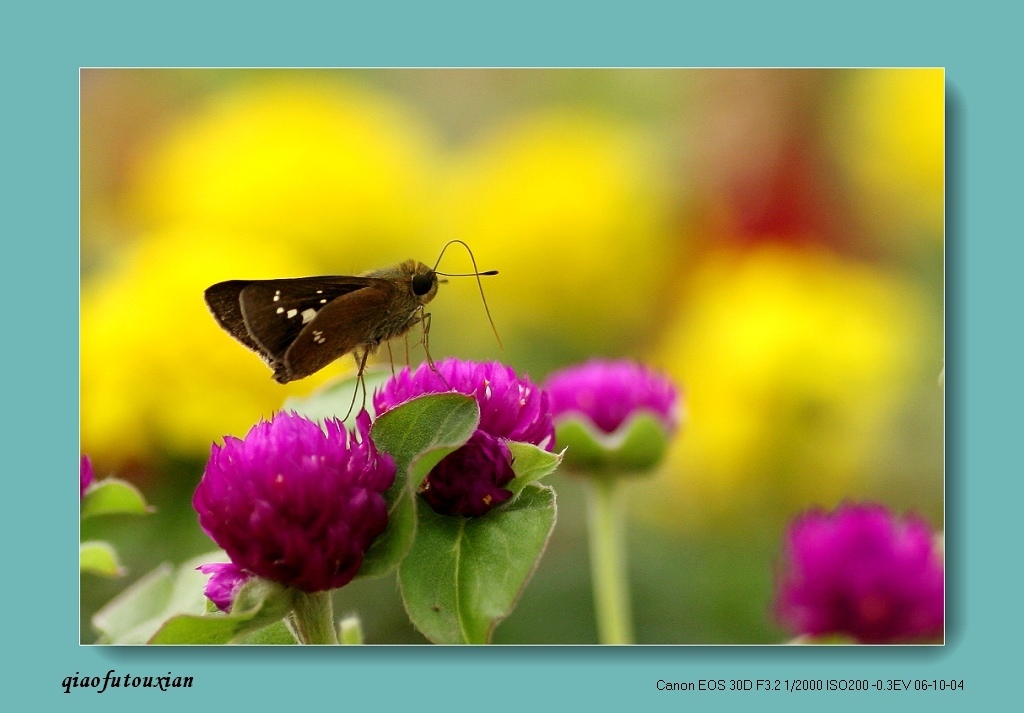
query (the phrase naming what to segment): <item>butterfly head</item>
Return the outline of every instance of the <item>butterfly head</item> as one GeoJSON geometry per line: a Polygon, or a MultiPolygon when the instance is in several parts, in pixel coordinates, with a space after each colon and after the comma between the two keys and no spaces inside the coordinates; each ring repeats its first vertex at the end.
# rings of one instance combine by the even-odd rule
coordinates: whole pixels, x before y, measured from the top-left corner
{"type": "Polygon", "coordinates": [[[411,293],[421,305],[426,305],[434,298],[438,290],[439,282],[437,275],[434,270],[421,262],[409,261],[404,265],[408,268],[411,293]]]}

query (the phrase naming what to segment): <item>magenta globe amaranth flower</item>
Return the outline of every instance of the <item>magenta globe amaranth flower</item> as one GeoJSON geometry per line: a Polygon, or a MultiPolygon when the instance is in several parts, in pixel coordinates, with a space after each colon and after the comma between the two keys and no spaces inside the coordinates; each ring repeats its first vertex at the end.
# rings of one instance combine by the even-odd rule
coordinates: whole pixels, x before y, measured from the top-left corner
{"type": "Polygon", "coordinates": [[[420,487],[420,495],[440,514],[470,517],[480,516],[511,497],[511,492],[503,488],[513,479],[512,458],[506,441],[527,442],[549,451],[553,448],[554,433],[547,395],[527,377],[519,378],[511,367],[495,362],[479,363],[454,359],[446,359],[436,363],[436,370],[425,363],[412,373],[407,367],[387,382],[374,396],[375,411],[380,415],[416,397],[431,394],[457,392],[473,397],[480,407],[480,421],[477,429],[467,443],[438,463],[426,477],[420,487]]]}
{"type": "Polygon", "coordinates": [[[211,563],[197,567],[197,571],[211,576],[204,590],[205,596],[213,602],[221,611],[229,612],[236,596],[243,585],[251,579],[253,575],[233,563],[211,563]]]}
{"type": "Polygon", "coordinates": [[[512,368],[497,362],[480,363],[449,358],[435,363],[436,370],[425,363],[412,373],[407,367],[389,380],[374,395],[374,407],[379,415],[413,398],[427,394],[455,392],[474,397],[481,410],[479,430],[497,438],[532,443],[548,450],[552,450],[553,430],[547,394],[526,377],[519,378],[512,368]]]}
{"type": "Polygon", "coordinates": [[[80,463],[80,499],[84,497],[84,493],[94,480],[94,472],[90,458],[86,455],[82,455],[80,463]]]}
{"type": "Polygon", "coordinates": [[[509,449],[504,442],[477,429],[466,444],[440,461],[432,470],[420,488],[420,494],[436,512],[446,515],[460,515],[466,517],[476,517],[484,514],[497,505],[509,499],[513,493],[503,488],[516,477],[511,465],[512,458],[509,449]]]}
{"type": "Polygon", "coordinates": [[[648,470],[660,461],[680,421],[680,397],[676,386],[667,378],[639,364],[629,361],[593,360],[552,373],[544,385],[549,394],[559,447],[566,447],[566,464],[570,469],[615,472],[648,470]]]}
{"type": "Polygon", "coordinates": [[[355,576],[373,539],[385,530],[387,523],[387,507],[383,494],[394,481],[395,465],[389,455],[379,453],[369,437],[369,415],[360,414],[355,430],[347,432],[338,420],[328,419],[323,426],[293,413],[278,413],[268,422],[257,423],[242,440],[227,436],[222,447],[215,445],[192,502],[204,530],[229,556],[235,565],[262,577],[311,593],[343,586],[355,576]]]}
{"type": "Polygon", "coordinates": [[[777,587],[776,613],[782,623],[798,635],[818,636],[836,634],[849,636],[863,643],[891,643],[937,639],[944,633],[944,568],[934,535],[925,523],[915,518],[898,519],[881,505],[844,505],[832,513],[813,510],[795,518],[786,536],[783,568],[777,587]]]}
{"type": "Polygon", "coordinates": [[[642,365],[626,360],[615,361],[593,360],[583,364],[569,367],[552,374],[544,385],[551,402],[552,415],[557,419],[566,414],[581,414],[603,432],[611,435],[630,418],[640,411],[652,412],[670,431],[675,431],[679,421],[679,392],[671,381],[642,365]]]}

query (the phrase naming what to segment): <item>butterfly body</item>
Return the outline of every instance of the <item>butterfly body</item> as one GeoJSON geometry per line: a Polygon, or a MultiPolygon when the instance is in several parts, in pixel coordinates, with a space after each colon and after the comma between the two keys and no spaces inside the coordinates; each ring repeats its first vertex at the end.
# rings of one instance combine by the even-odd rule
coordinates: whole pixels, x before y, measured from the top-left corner
{"type": "Polygon", "coordinates": [[[286,383],[309,376],[346,354],[353,353],[363,362],[382,342],[404,335],[416,324],[428,318],[423,309],[436,295],[439,283],[436,272],[421,262],[409,260],[390,267],[371,271],[355,276],[329,276],[266,280],[233,280],[215,284],[205,291],[206,302],[218,324],[242,344],[256,352],[273,369],[275,381],[286,383]]]}

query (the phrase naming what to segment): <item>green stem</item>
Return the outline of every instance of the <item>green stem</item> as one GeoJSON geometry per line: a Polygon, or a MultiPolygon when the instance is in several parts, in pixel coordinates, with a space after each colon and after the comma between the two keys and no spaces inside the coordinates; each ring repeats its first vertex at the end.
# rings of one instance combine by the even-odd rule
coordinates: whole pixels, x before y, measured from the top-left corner
{"type": "Polygon", "coordinates": [[[364,643],[364,639],[360,619],[356,616],[350,616],[341,620],[338,627],[340,643],[348,645],[360,645],[364,643]]]}
{"type": "Polygon", "coordinates": [[[617,481],[614,476],[592,474],[587,479],[590,557],[599,637],[600,644],[633,644],[632,620],[630,609],[624,538],[623,504],[617,490],[617,481]]]}
{"type": "Polygon", "coordinates": [[[332,592],[328,590],[309,594],[297,590],[293,597],[294,608],[293,613],[298,635],[302,644],[339,644],[333,620],[333,611],[332,592]]]}

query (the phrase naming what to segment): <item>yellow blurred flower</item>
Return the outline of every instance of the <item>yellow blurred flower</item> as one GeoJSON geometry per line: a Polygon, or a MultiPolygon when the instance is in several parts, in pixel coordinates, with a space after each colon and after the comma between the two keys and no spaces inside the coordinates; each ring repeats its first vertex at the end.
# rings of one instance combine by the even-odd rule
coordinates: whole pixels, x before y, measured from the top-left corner
{"type": "Polygon", "coordinates": [[[321,271],[351,272],[436,253],[438,240],[428,230],[434,198],[435,148],[428,132],[402,105],[357,87],[289,75],[257,81],[258,74],[231,92],[215,95],[205,108],[171,129],[140,164],[136,184],[126,204],[141,225],[158,229],[183,222],[221,231],[240,233],[311,256],[319,262],[321,271]]]}
{"type": "Polygon", "coordinates": [[[445,217],[450,221],[452,235],[465,238],[489,265],[500,269],[502,277],[487,283],[488,297],[503,329],[533,337],[533,346],[554,351],[572,341],[587,343],[593,351],[613,350],[625,338],[632,337],[655,310],[659,280],[666,267],[666,253],[670,245],[670,187],[662,157],[655,154],[642,133],[632,125],[607,117],[565,109],[527,115],[493,133],[468,150],[451,181],[445,217]]]}
{"type": "Polygon", "coordinates": [[[207,104],[167,130],[137,159],[132,181],[121,202],[128,218],[143,230],[131,251],[113,269],[84,277],[82,300],[82,445],[98,462],[145,458],[159,451],[203,455],[213,440],[226,433],[241,433],[260,417],[281,406],[287,395],[307,392],[333,373],[352,368],[350,359],[296,385],[277,385],[259,359],[220,330],[205,308],[202,290],[220,280],[361,272],[410,258],[431,260],[441,242],[430,230],[434,216],[437,161],[432,137],[400,103],[338,81],[335,74],[260,74],[236,74],[233,89],[212,96],[207,104]]]}
{"type": "Polygon", "coordinates": [[[180,229],[147,236],[110,272],[91,276],[81,287],[81,447],[97,462],[111,467],[126,460],[144,458],[161,451],[198,456],[206,455],[211,442],[225,434],[242,435],[255,421],[280,407],[288,394],[305,393],[341,369],[352,368],[350,360],[295,385],[282,386],[271,380],[271,371],[253,354],[221,330],[206,308],[202,291],[217,281],[239,278],[269,278],[307,273],[309,265],[281,246],[254,248],[252,241],[203,230],[180,229]]]}
{"type": "Polygon", "coordinates": [[[945,132],[945,90],[943,69],[857,70],[833,107],[833,133],[841,163],[845,166],[852,181],[852,188],[869,228],[882,240],[889,244],[925,239],[941,245],[944,222],[945,132]]]}
{"type": "Polygon", "coordinates": [[[747,255],[718,254],[700,266],[683,298],[685,317],[668,332],[658,360],[686,389],[688,425],[670,457],[671,465],[657,487],[675,489],[677,496],[663,501],[664,514],[677,522],[696,525],[721,515],[786,513],[809,504],[833,505],[871,479],[870,469],[915,378],[941,361],[941,341],[934,338],[930,315],[915,287],[877,270],[820,252],[767,248],[747,255]]]}

